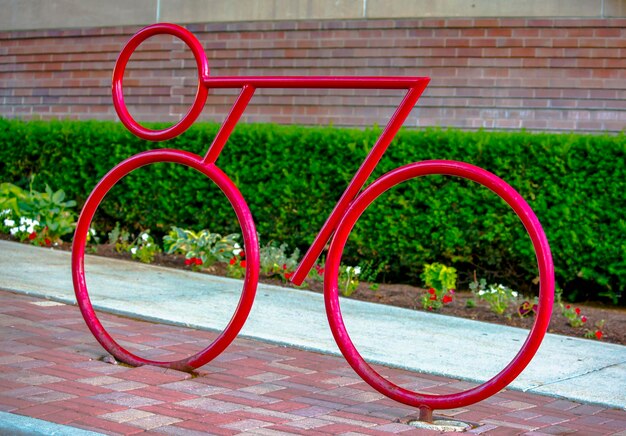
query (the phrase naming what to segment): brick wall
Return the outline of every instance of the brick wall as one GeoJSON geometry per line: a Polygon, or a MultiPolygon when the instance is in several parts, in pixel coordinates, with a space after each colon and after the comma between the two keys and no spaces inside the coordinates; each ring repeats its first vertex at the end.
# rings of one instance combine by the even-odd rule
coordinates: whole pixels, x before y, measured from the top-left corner
{"type": "MultiPolygon", "coordinates": [[[[626,19],[453,19],[436,19],[268,22],[194,24],[188,26],[204,45],[213,75],[427,75],[433,79],[406,124],[410,126],[452,126],[467,129],[525,129],[548,131],[619,131],[626,128],[626,19]]],[[[0,116],[25,118],[116,119],[110,96],[110,76],[118,52],[138,27],[103,28],[14,32],[0,32],[0,116]]],[[[195,63],[184,43],[161,35],[144,43],[128,65],[125,87],[131,112],[139,120],[175,121],[186,112],[195,92],[195,63]]],[[[362,125],[385,124],[403,94],[397,91],[258,90],[244,118],[248,121],[307,124],[362,125]]],[[[209,97],[202,119],[221,121],[234,100],[236,91],[214,90],[209,97]]]]}

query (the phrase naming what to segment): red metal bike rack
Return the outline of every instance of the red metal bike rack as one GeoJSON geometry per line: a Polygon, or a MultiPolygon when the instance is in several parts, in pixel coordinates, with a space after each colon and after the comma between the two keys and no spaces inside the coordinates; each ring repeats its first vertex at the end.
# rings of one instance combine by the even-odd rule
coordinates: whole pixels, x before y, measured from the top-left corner
{"type": "Polygon", "coordinates": [[[485,170],[463,162],[437,160],[412,163],[391,171],[378,179],[363,190],[364,185],[429,82],[429,77],[210,77],[208,63],[201,44],[188,30],[172,24],[156,24],[143,29],[133,36],[123,49],[115,65],[112,88],[114,106],[123,124],[133,133],[141,138],[156,141],[167,140],[179,135],[192,125],[202,111],[210,88],[239,88],[240,94],[204,157],[180,150],[164,149],[149,151],[130,157],[113,168],[96,186],[87,200],[79,218],[73,243],[72,258],[72,273],[75,291],[81,312],[92,333],[105,349],[118,359],[132,365],[150,364],[189,371],[205,364],[218,355],[231,343],[243,326],[253,304],[258,279],[259,265],[258,242],[254,223],[248,207],[237,187],[215,164],[231,133],[258,88],[405,89],[407,93],[343,194],[298,267],[291,280],[297,284],[301,284],[328,242],[331,241],[324,278],[324,295],[327,315],[334,338],[347,361],[364,380],[381,393],[397,401],[419,408],[421,419],[431,420],[433,409],[445,409],[461,407],[483,400],[507,386],[523,371],[537,351],[548,327],[552,309],[554,290],[554,274],[551,253],[545,233],[531,208],[515,190],[501,179],[485,170]],[[447,395],[426,395],[404,389],[379,375],[361,356],[350,339],[342,318],[338,293],[337,277],[342,254],[348,236],[363,211],[385,191],[408,180],[429,175],[446,175],[468,179],[485,186],[508,203],[518,216],[529,234],[537,257],[540,279],[539,306],[534,325],[519,352],[501,372],[486,382],[466,391],[447,395]],[[135,169],[158,162],[167,162],[185,165],[199,171],[211,180],[222,190],[233,207],[242,230],[246,252],[247,265],[240,302],[228,325],[215,341],[199,353],[179,361],[154,361],[142,358],[126,350],[111,337],[99,321],[89,298],[84,269],[84,257],[89,227],[99,204],[114,185],[135,169]],[[189,110],[178,123],[164,130],[150,130],[135,121],[125,105],[123,90],[124,71],[133,52],[145,39],[158,34],[170,34],[183,40],[193,52],[198,70],[198,86],[194,102],[189,110]]]}

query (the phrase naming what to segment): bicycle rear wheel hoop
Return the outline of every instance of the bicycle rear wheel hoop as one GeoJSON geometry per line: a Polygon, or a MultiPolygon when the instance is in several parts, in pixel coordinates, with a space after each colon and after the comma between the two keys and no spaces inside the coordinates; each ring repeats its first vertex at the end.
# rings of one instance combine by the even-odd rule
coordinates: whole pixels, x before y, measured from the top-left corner
{"type": "Polygon", "coordinates": [[[257,235],[252,216],[241,194],[229,178],[213,164],[204,164],[199,156],[184,151],[183,150],[154,150],[138,154],[124,161],[111,170],[96,186],[87,200],[79,217],[72,247],[72,275],[77,302],[87,325],[94,336],[103,347],[118,360],[133,366],[138,366],[146,364],[186,371],[190,371],[205,364],[220,354],[235,338],[243,326],[251,309],[254,299],[258,280],[259,260],[257,235]],[[107,193],[125,176],[140,167],[155,163],[172,163],[185,165],[199,171],[216,184],[228,199],[234,210],[243,234],[243,240],[246,251],[246,271],[241,296],[237,307],[227,326],[210,345],[199,352],[184,359],[169,361],[159,361],[143,358],[127,350],[114,339],[105,329],[95,312],[91,302],[85,276],[84,258],[88,232],[97,209],[107,193]]]}
{"type": "Polygon", "coordinates": [[[462,407],[481,401],[505,388],[522,372],[535,354],[547,330],[552,310],[554,290],[554,274],[551,253],[545,233],[531,208],[519,194],[508,184],[493,174],[481,168],[462,162],[440,160],[414,163],[396,169],[379,178],[361,193],[351,206],[340,223],[331,243],[327,260],[324,281],[324,294],[327,317],[334,337],[344,357],[359,376],[379,392],[401,403],[416,407],[432,409],[448,409],[462,407]],[[444,175],[460,177],[477,183],[487,188],[504,200],[514,211],[520,219],[531,239],[536,255],[540,279],[539,308],[534,324],[526,340],[517,354],[505,368],[491,379],[473,388],[457,393],[445,395],[422,394],[402,388],[382,376],[367,363],[356,348],[346,329],[341,312],[338,289],[338,275],[343,251],[349,235],[361,215],[370,204],[386,191],[405,181],[428,175],[444,175]]]}

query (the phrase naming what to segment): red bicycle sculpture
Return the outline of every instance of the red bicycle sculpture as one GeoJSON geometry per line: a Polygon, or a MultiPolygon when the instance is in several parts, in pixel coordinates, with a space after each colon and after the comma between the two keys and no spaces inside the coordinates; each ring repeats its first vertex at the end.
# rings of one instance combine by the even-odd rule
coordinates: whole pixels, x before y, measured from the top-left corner
{"type": "Polygon", "coordinates": [[[220,354],[235,338],[245,322],[254,300],[259,272],[259,250],[255,226],[249,208],[237,187],[215,163],[235,126],[258,88],[405,89],[407,93],[349,184],[291,278],[295,284],[301,284],[328,242],[331,241],[324,276],[324,295],[326,312],[333,335],[344,357],[360,377],[381,393],[399,402],[420,408],[424,417],[432,416],[432,410],[462,407],[482,400],[498,392],[514,380],[529,363],[540,345],[548,326],[553,304],[554,276],[551,253],[546,236],[532,209],[514,189],[497,176],[481,168],[459,161],[434,160],[410,163],[388,172],[362,190],[364,185],[429,82],[427,77],[211,77],[207,60],[200,42],[187,29],[171,24],[156,24],[143,29],[133,36],[123,49],[114,68],[112,89],[114,106],[123,124],[138,137],[155,141],[168,140],[184,132],[197,119],[205,104],[209,88],[236,88],[242,90],[204,157],[183,150],[167,149],[150,150],[130,157],[116,166],[100,180],[85,203],[78,222],[73,243],[72,272],[75,291],[82,315],[91,331],[103,347],[119,360],[132,365],[148,364],[188,371],[202,366],[220,354]],[[504,200],[519,217],[530,237],[536,254],[540,279],[539,306],[534,325],[517,355],[502,371],[486,382],[468,390],[448,395],[429,395],[407,390],[382,377],[365,361],[352,342],[343,322],[338,294],[338,272],[344,247],[351,230],[365,209],[382,193],[405,181],[428,175],[444,175],[464,178],[485,186],[504,200]],[[228,325],[210,345],[196,354],[178,361],[155,361],[143,358],[128,351],[112,338],[99,321],[90,301],[85,278],[84,259],[86,241],[92,219],[103,198],[118,181],[137,168],[159,162],[182,164],[201,172],[220,188],[232,206],[242,230],[247,262],[240,301],[228,325]],[[170,34],[183,40],[192,51],[198,68],[198,84],[194,103],[184,117],[176,124],[164,130],[149,130],[133,119],[124,102],[123,85],[124,71],[132,53],[146,39],[157,34],[170,34]]]}

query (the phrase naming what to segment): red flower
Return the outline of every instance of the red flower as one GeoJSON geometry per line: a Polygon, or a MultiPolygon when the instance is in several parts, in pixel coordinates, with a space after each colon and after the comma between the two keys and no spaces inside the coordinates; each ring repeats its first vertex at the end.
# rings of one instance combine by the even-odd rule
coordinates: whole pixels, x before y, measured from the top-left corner
{"type": "Polygon", "coordinates": [[[435,295],[431,295],[429,299],[435,301],[437,300],[437,296],[435,295]]]}
{"type": "Polygon", "coordinates": [[[243,260],[245,257],[245,252],[242,250],[239,255],[243,260]]]}
{"type": "Polygon", "coordinates": [[[285,264],[283,264],[282,269],[285,270],[287,269],[287,265],[285,264]]]}
{"type": "Polygon", "coordinates": [[[603,335],[602,331],[598,330],[595,333],[596,338],[599,340],[601,339],[603,335]]]}
{"type": "Polygon", "coordinates": [[[442,299],[443,304],[447,304],[451,302],[452,302],[453,298],[449,295],[444,295],[442,299]]]}
{"type": "Polygon", "coordinates": [[[50,246],[51,244],[51,240],[49,238],[45,238],[45,240],[44,241],[47,246],[50,246]]]}
{"type": "Polygon", "coordinates": [[[580,308],[575,308],[575,313],[578,315],[580,315],[581,311],[580,308]]]}
{"type": "Polygon", "coordinates": [[[527,315],[530,311],[530,303],[526,301],[522,303],[518,309],[518,313],[522,316],[523,316],[527,315]]]}
{"type": "Polygon", "coordinates": [[[28,237],[29,240],[33,240],[37,237],[37,233],[35,232],[33,232],[29,234],[28,237]]]}
{"type": "Polygon", "coordinates": [[[566,309],[570,309],[572,307],[570,305],[566,305],[566,309]]]}
{"type": "Polygon", "coordinates": [[[584,323],[588,322],[587,321],[587,320],[586,316],[582,316],[581,318],[581,322],[584,323]]]}
{"type": "Polygon", "coordinates": [[[292,272],[288,273],[285,273],[284,276],[286,280],[288,280],[292,277],[294,273],[292,272]]]}
{"type": "Polygon", "coordinates": [[[435,290],[435,289],[431,287],[428,291],[429,294],[434,295],[436,291],[435,290]]]}
{"type": "Polygon", "coordinates": [[[202,265],[203,263],[202,259],[200,258],[194,258],[194,263],[197,265],[202,265]]]}
{"type": "Polygon", "coordinates": [[[193,262],[192,259],[193,258],[187,258],[189,259],[185,259],[184,263],[186,264],[184,265],[189,265],[193,262]]]}
{"type": "Polygon", "coordinates": [[[319,268],[317,269],[319,270],[317,270],[320,275],[324,273],[325,269],[321,267],[319,268]]]}
{"type": "Polygon", "coordinates": [[[231,265],[235,265],[237,261],[236,257],[234,257],[230,260],[229,264],[231,265]]]}
{"type": "Polygon", "coordinates": [[[240,263],[240,267],[245,268],[246,266],[246,261],[244,260],[243,259],[240,263]]]}

